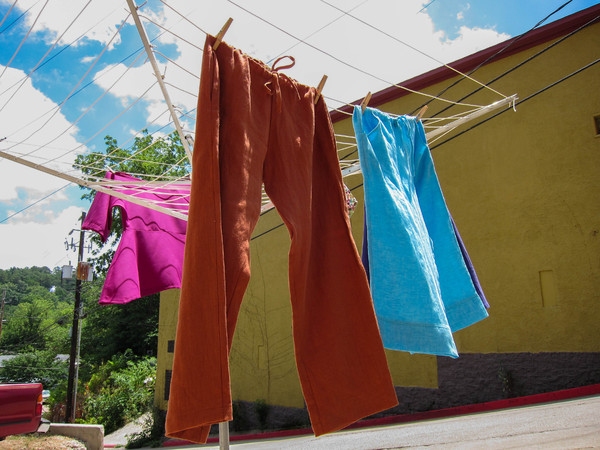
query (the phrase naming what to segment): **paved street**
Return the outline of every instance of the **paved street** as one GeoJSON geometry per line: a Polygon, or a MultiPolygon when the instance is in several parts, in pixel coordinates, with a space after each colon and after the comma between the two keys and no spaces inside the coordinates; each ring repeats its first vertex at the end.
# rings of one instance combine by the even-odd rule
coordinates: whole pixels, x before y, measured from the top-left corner
{"type": "MultiPolygon", "coordinates": [[[[600,395],[546,404],[414,423],[340,432],[316,438],[312,436],[249,442],[232,442],[231,449],[243,449],[380,449],[410,448],[461,449],[533,449],[537,448],[558,449],[600,448],[600,395]]],[[[217,443],[213,445],[174,447],[174,449],[205,448],[218,448],[217,443]]]]}

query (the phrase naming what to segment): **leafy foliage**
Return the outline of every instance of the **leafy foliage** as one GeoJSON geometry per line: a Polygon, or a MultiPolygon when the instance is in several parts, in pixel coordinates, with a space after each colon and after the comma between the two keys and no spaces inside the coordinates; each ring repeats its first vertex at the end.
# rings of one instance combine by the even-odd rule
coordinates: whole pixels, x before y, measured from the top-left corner
{"type": "Polygon", "coordinates": [[[97,365],[109,360],[113,355],[124,352],[129,349],[134,356],[145,356],[156,353],[158,341],[159,294],[148,296],[126,304],[118,305],[96,305],[98,295],[86,298],[87,314],[82,331],[81,344],[81,351],[85,358],[87,364],[97,365]]]}
{"type": "MultiPolygon", "coordinates": [[[[141,136],[135,137],[133,145],[128,149],[120,148],[116,139],[109,136],[105,137],[106,148],[104,152],[94,152],[84,155],[78,155],[74,165],[87,175],[102,177],[109,166],[112,170],[125,172],[138,177],[167,175],[180,177],[190,173],[191,168],[187,162],[185,151],[177,133],[173,133],[165,137],[152,137],[145,129],[141,136]]],[[[91,240],[95,245],[96,249],[92,251],[93,255],[91,259],[97,273],[106,273],[114,254],[110,244],[104,244],[98,235],[94,235],[91,240]]],[[[122,223],[119,209],[114,209],[110,234],[119,237],[122,233],[122,223]]],[[[87,191],[82,195],[83,199],[93,199],[96,191],[87,191]]],[[[111,242],[110,237],[107,242],[111,242]]]]}
{"type": "Polygon", "coordinates": [[[68,375],[68,366],[66,362],[58,360],[55,353],[47,351],[38,351],[29,353],[18,355],[11,359],[4,361],[3,367],[0,370],[0,382],[5,383],[27,383],[38,382],[43,384],[44,388],[51,389],[58,385],[68,375]]]}
{"type": "Polygon", "coordinates": [[[104,425],[106,435],[121,427],[126,423],[137,418],[149,409],[153,399],[156,365],[156,358],[147,358],[136,360],[131,360],[132,354],[115,355],[113,360],[109,361],[99,368],[88,384],[88,397],[84,404],[84,421],[90,423],[100,423],[104,425]]]}

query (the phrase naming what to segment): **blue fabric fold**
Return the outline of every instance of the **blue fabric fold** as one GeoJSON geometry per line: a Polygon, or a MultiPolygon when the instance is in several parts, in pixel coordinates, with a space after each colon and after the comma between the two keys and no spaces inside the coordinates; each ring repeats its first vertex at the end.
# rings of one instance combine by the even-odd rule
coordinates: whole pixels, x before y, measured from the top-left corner
{"type": "Polygon", "coordinates": [[[488,315],[470,277],[454,233],[450,216],[437,177],[422,125],[414,116],[394,117],[372,108],[355,107],[353,121],[364,182],[369,266],[372,296],[384,346],[389,349],[454,357],[459,356],[451,333],[484,319],[488,315]]]}

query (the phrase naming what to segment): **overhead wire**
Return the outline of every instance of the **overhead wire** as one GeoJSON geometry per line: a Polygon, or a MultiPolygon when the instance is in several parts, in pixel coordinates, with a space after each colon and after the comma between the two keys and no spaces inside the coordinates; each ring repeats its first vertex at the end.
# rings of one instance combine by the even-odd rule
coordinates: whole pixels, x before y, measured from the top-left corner
{"type": "MultiPolygon", "coordinates": [[[[324,29],[330,26],[344,17],[350,12],[362,6],[370,0],[365,0],[352,8],[347,11],[342,11],[343,14],[337,17],[319,28],[302,39],[306,40],[315,35],[324,29]]],[[[300,41],[281,52],[276,56],[271,59],[267,64],[271,64],[277,58],[282,56],[300,44],[300,41]]]]}
{"type": "Polygon", "coordinates": [[[49,2],[49,0],[46,0],[26,34],[19,45],[11,58],[5,66],[0,74],[0,79],[2,77],[13,61],[19,52],[21,48],[29,36],[29,35],[37,23],[38,20],[44,10],[49,2]]]}
{"type": "Polygon", "coordinates": [[[437,100],[455,105],[468,106],[468,107],[479,108],[481,105],[470,104],[466,103],[460,103],[440,97],[436,97],[430,94],[414,90],[386,80],[382,78],[345,61],[326,51],[297,37],[284,29],[274,24],[236,3],[232,0],[226,0],[230,3],[254,17],[260,20],[283,33],[301,42],[307,46],[354,70],[371,77],[388,85],[396,87],[418,95],[437,99],[437,100]]]}
{"type": "Polygon", "coordinates": [[[109,126],[126,112],[130,110],[136,104],[155,86],[159,83],[155,80],[145,91],[132,102],[120,113],[99,130],[95,133],[87,140],[85,142],[80,144],[68,152],[54,158],[48,160],[49,163],[63,157],[70,153],[74,153],[75,152],[82,147],[83,147],[109,126]]]}
{"type": "Polygon", "coordinates": [[[0,22],[0,28],[4,23],[6,19],[7,19],[18,0],[15,0],[6,13],[0,22]]]}
{"type": "MultiPolygon", "coordinates": [[[[45,127],[54,116],[61,110],[64,105],[72,96],[76,90],[94,67],[105,52],[109,47],[112,42],[120,32],[123,27],[129,18],[130,14],[129,12],[109,41],[104,47],[98,56],[96,57],[83,76],[77,83],[75,86],[58,107],[54,109],[54,111],[50,117],[46,121],[43,125],[33,132],[29,134],[29,136],[21,141],[20,143],[24,142],[36,134],[45,127]]],[[[9,149],[15,147],[9,147],[9,149]]]]}
{"type": "Polygon", "coordinates": [[[38,0],[33,4],[32,4],[28,9],[24,11],[15,19],[8,25],[2,30],[0,30],[0,35],[9,30],[14,25],[19,21],[32,9],[39,3],[43,0],[38,0]]]}
{"type": "Polygon", "coordinates": [[[70,122],[68,127],[61,132],[52,139],[44,144],[37,147],[39,148],[28,154],[32,154],[38,150],[44,148],[49,144],[53,143],[61,137],[76,125],[81,119],[87,115],[90,111],[105,95],[109,93],[114,86],[118,83],[133,66],[139,59],[145,53],[141,53],[133,60],[122,74],[106,89],[102,93],[90,106],[81,113],[79,117],[72,122],[70,122]]]}
{"type": "MultiPolygon", "coordinates": [[[[508,97],[499,92],[475,79],[474,79],[467,74],[465,74],[432,56],[422,51],[416,47],[403,41],[392,35],[353,15],[348,12],[346,15],[368,27],[401,44],[417,52],[422,55],[427,57],[460,75],[472,81],[481,86],[504,98],[508,97]]],[[[343,10],[325,0],[319,0],[323,3],[339,11],[343,11],[343,10]]]]}
{"type": "Polygon", "coordinates": [[[177,34],[173,31],[170,29],[168,29],[159,23],[155,21],[147,16],[146,15],[138,14],[139,16],[140,17],[151,23],[161,29],[177,38],[195,48],[201,51],[203,51],[203,49],[195,44],[177,34]]]}
{"type": "MultiPolygon", "coordinates": [[[[31,73],[25,76],[18,80],[12,85],[6,88],[4,91],[0,92],[0,96],[4,94],[18,84],[23,80],[29,77],[32,73],[37,71],[53,60],[73,45],[78,42],[82,39],[92,30],[101,23],[102,23],[119,8],[115,8],[114,10],[110,12],[69,43],[64,46],[58,51],[34,69],[33,69],[31,73]]],[[[143,50],[143,47],[139,48],[143,50]]],[[[125,60],[129,58],[127,57],[125,60]]],[[[73,94],[76,95],[77,93],[73,94]]]]}
{"type": "MultiPolygon", "coordinates": [[[[548,45],[539,51],[497,76],[487,83],[491,84],[501,79],[505,76],[541,55],[547,51],[553,48],[572,36],[596,22],[600,19],[600,16],[596,16],[585,24],[574,30],[552,43],[548,45]]],[[[461,101],[480,91],[480,88],[479,88],[462,97],[461,101]]],[[[438,112],[438,114],[443,112],[448,108],[445,108],[438,112]]],[[[477,66],[481,67],[483,63],[477,66]]],[[[486,61],[490,61],[489,57],[486,61]]]]}
{"type": "MultiPolygon", "coordinates": [[[[535,92],[524,98],[517,101],[516,104],[520,105],[545,92],[550,89],[595,65],[600,62],[600,58],[593,61],[571,73],[535,92]]],[[[430,148],[432,150],[462,135],[475,128],[508,111],[512,110],[512,107],[508,107],[477,123],[451,137],[437,145],[430,148]]]]}
{"type": "MultiPolygon", "coordinates": [[[[178,15],[184,20],[206,35],[210,34],[204,30],[195,23],[192,21],[187,17],[172,7],[163,0],[159,0],[160,4],[161,3],[170,9],[178,15]]],[[[195,10],[194,10],[187,14],[188,17],[195,10]]]]}
{"type": "Polygon", "coordinates": [[[17,211],[8,216],[0,221],[0,223],[3,223],[9,220],[13,217],[23,212],[41,202],[45,200],[64,189],[73,183],[68,183],[63,186],[59,188],[47,195],[17,211]]]}
{"type": "MultiPolygon", "coordinates": [[[[531,28],[524,33],[511,40],[495,54],[491,55],[479,64],[473,69],[469,71],[467,75],[470,75],[505,51],[517,42],[523,38],[541,25],[552,16],[572,2],[574,0],[569,0],[539,21],[531,28]]],[[[442,95],[450,89],[464,80],[463,76],[451,84],[440,91],[438,95],[442,95]]],[[[428,104],[435,99],[432,99],[422,105],[414,110],[413,113],[417,111],[422,107],[428,104]]],[[[443,109],[436,114],[444,112],[447,108],[443,109]]]]}
{"type": "Polygon", "coordinates": [[[88,7],[92,0],[88,0],[88,1],[80,11],[63,32],[55,41],[53,44],[46,52],[36,64],[32,70],[23,78],[21,83],[4,104],[0,109],[0,113],[4,109],[19,91],[26,81],[31,75],[40,65],[46,57],[54,48],[58,44],[65,34],[71,27],[84,11],[88,7]]]}

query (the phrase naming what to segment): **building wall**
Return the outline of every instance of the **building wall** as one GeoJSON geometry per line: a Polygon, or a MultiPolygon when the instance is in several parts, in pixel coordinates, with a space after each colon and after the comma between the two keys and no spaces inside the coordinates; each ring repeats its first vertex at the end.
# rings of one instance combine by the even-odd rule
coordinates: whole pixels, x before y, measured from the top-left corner
{"type": "MultiPolygon", "coordinates": [[[[457,346],[464,358],[455,360],[387,351],[389,365],[400,394],[414,386],[423,400],[423,391],[432,392],[429,408],[453,403],[439,398],[443,386],[452,386],[453,392],[468,401],[478,401],[477,391],[487,388],[486,401],[503,390],[507,377],[528,393],[571,386],[574,379],[600,383],[597,354],[600,350],[600,205],[600,141],[593,118],[600,114],[600,63],[520,104],[515,112],[509,111],[459,136],[472,123],[430,144],[439,179],[448,205],[463,238],[491,307],[489,318],[454,334],[457,346]],[[566,361],[590,361],[597,366],[583,370],[586,363],[574,363],[562,381],[560,375],[566,361]],[[552,384],[530,374],[554,373],[552,384]],[[464,376],[480,372],[480,377],[464,376]]],[[[262,399],[273,405],[303,407],[303,399],[294,362],[287,270],[288,233],[274,209],[261,217],[251,242],[252,276],[241,310],[230,359],[233,399],[251,401],[262,399]]],[[[596,23],[491,85],[500,92],[524,99],[596,59],[600,41],[600,26],[596,23]]],[[[173,357],[165,352],[165,341],[174,339],[176,294],[169,292],[161,294],[161,319],[159,333],[159,371],[168,369],[173,357]]],[[[476,73],[477,80],[488,81],[547,46],[547,42],[482,67],[476,73]]],[[[362,177],[359,173],[344,179],[360,203],[351,221],[356,243],[362,243],[363,202],[362,177]]],[[[381,110],[402,115],[419,107],[425,99],[412,93],[378,106],[381,110]]],[[[454,100],[478,87],[465,80],[443,95],[454,100]]],[[[488,104],[500,98],[485,89],[468,98],[469,103],[488,104]]],[[[336,133],[353,135],[350,118],[334,123],[336,133]]],[[[456,77],[422,89],[434,95],[455,81],[456,77]]],[[[426,117],[438,112],[444,105],[437,100],[430,105],[426,117]]],[[[454,107],[443,116],[461,110],[454,107]]],[[[165,393],[157,389],[157,398],[165,393]]]]}

